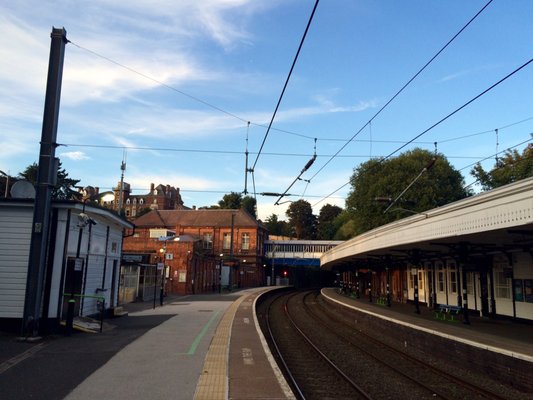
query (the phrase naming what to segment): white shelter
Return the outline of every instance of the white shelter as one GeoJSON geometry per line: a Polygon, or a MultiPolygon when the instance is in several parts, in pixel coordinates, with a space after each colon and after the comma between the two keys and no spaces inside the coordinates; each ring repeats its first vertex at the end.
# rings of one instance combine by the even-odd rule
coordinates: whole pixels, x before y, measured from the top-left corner
{"type": "MultiPolygon", "coordinates": [[[[103,302],[106,311],[117,306],[120,266],[123,232],[126,227],[132,229],[133,225],[110,210],[74,201],[53,201],[50,222],[50,231],[46,257],[46,270],[44,275],[41,323],[40,329],[44,332],[56,330],[60,321],[66,317],[66,302],[71,294],[76,301],[75,314],[85,316],[97,314],[103,302]]],[[[15,329],[20,328],[23,316],[34,203],[34,199],[0,199],[0,321],[3,327],[15,329]]]]}
{"type": "Polygon", "coordinates": [[[489,191],[376,228],[335,247],[321,256],[321,268],[349,274],[344,279],[353,280],[357,274],[358,289],[361,273],[365,279],[364,290],[369,284],[375,297],[384,296],[403,302],[414,301],[433,306],[440,304],[453,305],[488,316],[502,315],[520,319],[533,320],[533,178],[529,178],[489,191]]]}

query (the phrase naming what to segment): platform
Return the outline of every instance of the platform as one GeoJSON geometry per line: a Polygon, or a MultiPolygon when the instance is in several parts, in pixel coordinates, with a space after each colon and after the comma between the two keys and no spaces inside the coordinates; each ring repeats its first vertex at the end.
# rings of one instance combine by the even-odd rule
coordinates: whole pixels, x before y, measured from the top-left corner
{"type": "MultiPolygon", "coordinates": [[[[38,344],[18,343],[6,336],[0,336],[0,390],[7,398],[26,399],[47,399],[90,400],[95,398],[116,399],[197,399],[202,400],[251,399],[294,399],[293,395],[274,361],[258,325],[254,310],[258,295],[273,288],[248,289],[232,293],[186,296],[167,299],[163,307],[140,302],[124,306],[128,316],[107,320],[103,333],[78,333],[68,337],[55,337],[38,344]]],[[[433,311],[426,307],[420,306],[420,314],[415,313],[414,305],[395,303],[390,307],[369,302],[366,298],[356,299],[338,293],[337,289],[327,288],[322,290],[323,295],[340,307],[354,309],[365,314],[370,319],[398,325],[394,331],[407,330],[416,339],[418,331],[483,350],[487,354],[499,354],[511,357],[510,368],[521,363],[527,363],[526,372],[533,368],[533,325],[509,320],[492,320],[471,316],[471,325],[434,319],[433,311]]]]}
{"type": "Polygon", "coordinates": [[[436,318],[433,310],[425,305],[420,305],[420,314],[415,313],[415,304],[399,303],[393,302],[391,307],[370,302],[367,297],[356,298],[339,294],[337,289],[327,288],[322,290],[323,295],[337,302],[382,319],[386,319],[413,329],[422,331],[443,337],[452,340],[533,363],[533,324],[500,318],[492,319],[470,315],[470,324],[464,324],[461,320],[451,321],[443,321],[436,318]]]}

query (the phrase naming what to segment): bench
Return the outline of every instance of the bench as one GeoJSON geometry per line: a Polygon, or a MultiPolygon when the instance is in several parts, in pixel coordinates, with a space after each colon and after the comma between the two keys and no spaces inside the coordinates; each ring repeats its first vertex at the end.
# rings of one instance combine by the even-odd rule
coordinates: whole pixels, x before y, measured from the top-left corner
{"type": "Polygon", "coordinates": [[[435,318],[440,320],[447,321],[456,321],[458,316],[462,314],[463,310],[461,306],[445,305],[439,305],[437,309],[434,310],[434,314],[435,318]]]}
{"type": "Polygon", "coordinates": [[[376,304],[385,306],[388,305],[387,298],[388,297],[379,296],[381,297],[376,298],[375,301],[376,304]]]}

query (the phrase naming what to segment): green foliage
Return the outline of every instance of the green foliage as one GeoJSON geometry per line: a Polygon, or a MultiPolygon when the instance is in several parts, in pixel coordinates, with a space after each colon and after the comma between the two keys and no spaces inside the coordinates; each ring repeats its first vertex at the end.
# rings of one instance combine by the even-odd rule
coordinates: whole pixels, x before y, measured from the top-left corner
{"type": "Polygon", "coordinates": [[[351,219],[347,213],[342,216],[345,218],[339,218],[338,221],[342,223],[338,228],[334,237],[334,240],[349,240],[357,235],[357,228],[355,220],[351,219]]]}
{"type": "Polygon", "coordinates": [[[241,205],[242,198],[242,194],[236,192],[232,192],[224,195],[222,199],[218,203],[221,209],[240,209],[241,205]]]}
{"type": "MultiPolygon", "coordinates": [[[[79,200],[81,196],[74,188],[81,180],[72,179],[68,177],[68,173],[63,169],[61,167],[61,162],[59,162],[57,174],[57,182],[52,192],[52,198],[63,200],[79,200]]],[[[37,163],[33,163],[27,167],[23,172],[19,173],[19,179],[24,179],[35,185],[37,184],[39,167],[37,163]]]]}
{"type": "Polygon", "coordinates": [[[218,207],[214,208],[227,209],[243,209],[247,211],[251,215],[256,219],[256,201],[254,197],[248,196],[243,197],[241,193],[231,192],[231,193],[224,195],[222,199],[218,203],[218,207]]]}
{"type": "Polygon", "coordinates": [[[530,143],[524,150],[521,155],[517,150],[506,151],[503,157],[499,159],[493,169],[488,172],[483,169],[480,163],[477,163],[469,173],[480,182],[483,190],[489,190],[520,180],[533,176],[533,147],[530,143]]]}
{"type": "Polygon", "coordinates": [[[241,204],[241,208],[242,208],[255,218],[257,218],[256,211],[256,199],[250,196],[244,196],[242,199],[241,204]]]}
{"type": "Polygon", "coordinates": [[[268,231],[270,235],[287,236],[291,236],[291,228],[287,222],[282,220],[280,221],[276,214],[272,214],[265,220],[264,225],[268,231]]]}
{"type": "Polygon", "coordinates": [[[302,199],[291,203],[286,212],[286,215],[289,219],[289,224],[294,230],[297,239],[314,239],[316,235],[316,217],[312,212],[312,208],[309,202],[302,199]]]}
{"type": "Polygon", "coordinates": [[[358,166],[351,178],[351,190],[346,201],[347,210],[355,224],[355,233],[359,234],[369,230],[417,212],[422,212],[466,197],[470,194],[463,188],[464,180],[460,173],[451,166],[442,154],[438,154],[434,165],[419,177],[396,204],[386,213],[383,213],[388,204],[376,203],[375,198],[390,198],[394,199],[411,184],[424,168],[428,166],[435,155],[427,150],[415,149],[404,153],[395,158],[382,161],[376,159],[370,160],[358,166]]]}
{"type": "Polygon", "coordinates": [[[335,222],[335,219],[342,213],[342,208],[334,205],[326,204],[320,210],[319,215],[317,219],[317,240],[331,240],[334,238],[338,228],[339,228],[335,222]]]}

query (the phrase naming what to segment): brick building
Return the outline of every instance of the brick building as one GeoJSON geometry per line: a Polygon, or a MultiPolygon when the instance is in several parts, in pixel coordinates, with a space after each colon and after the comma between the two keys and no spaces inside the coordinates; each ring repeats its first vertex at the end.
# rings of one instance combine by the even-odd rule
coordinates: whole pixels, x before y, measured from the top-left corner
{"type": "MultiPolygon", "coordinates": [[[[144,194],[132,194],[131,186],[124,181],[122,195],[122,209],[125,217],[130,221],[135,219],[138,215],[155,209],[164,210],[188,209],[182,200],[179,189],[169,185],[155,184],[151,183],[149,192],[144,194]]],[[[97,187],[88,186],[80,190],[83,200],[90,199],[97,202],[104,207],[112,209],[118,212],[121,200],[120,185],[120,181],[115,188],[111,191],[100,193],[99,188],[97,187]]]]}
{"type": "MultiPolygon", "coordinates": [[[[214,210],[165,210],[155,209],[135,220],[135,232],[124,240],[124,267],[132,267],[136,264],[142,268],[155,270],[156,263],[164,263],[165,289],[170,294],[188,294],[209,292],[218,290],[220,285],[224,287],[251,287],[263,285],[265,281],[264,264],[264,242],[268,235],[263,225],[243,210],[218,209],[214,210]]],[[[138,270],[138,277],[142,275],[138,270]]]]}

